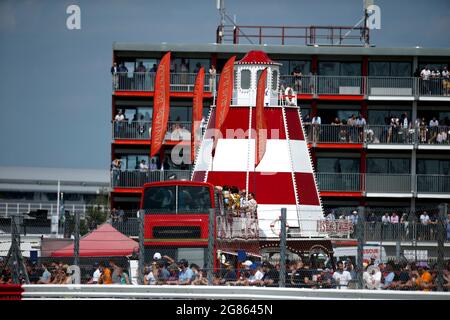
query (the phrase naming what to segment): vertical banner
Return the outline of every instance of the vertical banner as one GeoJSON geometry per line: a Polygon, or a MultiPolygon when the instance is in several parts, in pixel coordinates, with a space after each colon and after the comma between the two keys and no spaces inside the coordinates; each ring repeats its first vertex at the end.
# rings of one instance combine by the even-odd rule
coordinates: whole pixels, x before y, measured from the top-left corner
{"type": "Polygon", "coordinates": [[[264,102],[265,92],[267,80],[267,69],[266,67],[259,77],[257,85],[256,106],[256,142],[255,163],[255,167],[257,167],[264,155],[266,150],[267,132],[267,124],[264,112],[264,102]]]}
{"type": "Polygon", "coordinates": [[[203,67],[201,67],[197,75],[194,87],[193,99],[192,118],[191,141],[191,163],[193,164],[195,160],[196,148],[200,139],[201,133],[199,129],[202,120],[203,108],[203,103],[204,83],[205,73],[203,67]]]}
{"type": "MultiPolygon", "coordinates": [[[[233,90],[234,64],[236,56],[232,56],[227,62],[222,70],[219,81],[217,99],[215,129],[219,131],[221,127],[225,120],[229,110],[231,102],[233,90]]],[[[217,143],[218,137],[216,132],[212,153],[214,155],[217,143]]]]}
{"type": "Polygon", "coordinates": [[[163,143],[165,134],[166,134],[170,108],[170,52],[168,52],[163,57],[158,67],[155,79],[155,83],[154,102],[152,123],[151,136],[151,148],[150,157],[155,156],[159,151],[163,143]]]}

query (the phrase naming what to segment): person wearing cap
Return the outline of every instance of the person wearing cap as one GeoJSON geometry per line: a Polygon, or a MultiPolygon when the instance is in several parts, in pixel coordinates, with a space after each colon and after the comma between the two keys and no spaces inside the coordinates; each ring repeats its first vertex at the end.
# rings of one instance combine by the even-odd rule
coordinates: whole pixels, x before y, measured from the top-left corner
{"type": "Polygon", "coordinates": [[[180,270],[178,277],[178,284],[181,285],[190,285],[193,277],[193,272],[188,266],[188,262],[186,259],[182,259],[177,263],[180,270]]]}
{"type": "Polygon", "coordinates": [[[263,281],[264,273],[262,269],[262,265],[259,263],[253,263],[250,267],[250,268],[252,275],[249,277],[247,285],[261,285],[265,283],[263,281]]]}

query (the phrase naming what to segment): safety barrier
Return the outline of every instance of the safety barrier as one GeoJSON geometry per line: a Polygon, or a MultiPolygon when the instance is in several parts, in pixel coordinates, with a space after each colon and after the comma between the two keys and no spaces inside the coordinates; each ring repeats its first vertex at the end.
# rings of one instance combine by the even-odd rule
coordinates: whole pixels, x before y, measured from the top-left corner
{"type": "Polygon", "coordinates": [[[23,299],[112,299],[210,299],[219,299],[223,300],[234,299],[294,300],[327,300],[331,299],[340,300],[359,300],[363,299],[378,300],[450,300],[450,292],[422,292],[367,290],[347,290],[325,289],[321,290],[309,289],[281,288],[246,287],[195,286],[149,286],[135,285],[131,286],[121,285],[24,285],[23,299]]]}

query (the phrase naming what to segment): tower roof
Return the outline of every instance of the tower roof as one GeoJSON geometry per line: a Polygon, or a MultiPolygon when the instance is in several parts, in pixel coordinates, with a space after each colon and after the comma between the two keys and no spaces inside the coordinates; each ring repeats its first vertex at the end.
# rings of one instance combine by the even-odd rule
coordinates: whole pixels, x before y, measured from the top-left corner
{"type": "Polygon", "coordinates": [[[270,59],[266,53],[262,51],[252,50],[254,51],[249,51],[242,59],[235,63],[238,64],[262,64],[277,65],[281,65],[281,64],[270,59]]]}

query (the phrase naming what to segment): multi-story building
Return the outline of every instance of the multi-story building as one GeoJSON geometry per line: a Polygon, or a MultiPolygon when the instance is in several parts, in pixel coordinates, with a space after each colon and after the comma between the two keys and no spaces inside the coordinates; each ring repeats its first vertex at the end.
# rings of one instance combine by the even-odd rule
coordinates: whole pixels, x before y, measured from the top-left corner
{"type": "Polygon", "coordinates": [[[235,54],[239,60],[250,50],[261,50],[266,52],[272,60],[282,63],[280,70],[280,87],[292,87],[297,93],[297,102],[302,111],[323,204],[326,210],[350,211],[360,205],[373,208],[397,208],[402,211],[436,207],[439,203],[450,201],[450,78],[441,77],[420,78],[420,71],[428,64],[431,74],[434,69],[442,71],[450,65],[450,49],[353,47],[333,46],[328,47],[308,46],[211,44],[184,45],[178,44],[138,44],[114,43],[113,48],[113,59],[119,65],[124,64],[117,75],[113,76],[111,161],[121,157],[121,170],[111,171],[111,206],[132,210],[138,209],[142,183],[170,178],[189,179],[191,166],[173,164],[168,155],[180,140],[190,143],[190,128],[193,88],[197,69],[202,65],[206,69],[204,109],[205,118],[214,100],[212,92],[217,81],[208,77],[208,69],[214,64],[218,75],[226,60],[235,54]],[[172,52],[169,131],[159,157],[150,160],[150,129],[152,114],[155,67],[166,51],[172,52]],[[143,159],[147,165],[153,162],[159,170],[141,171],[138,166],[143,159]],[[123,111],[126,121],[113,121],[119,110],[123,111]],[[360,114],[365,120],[365,124],[359,121],[352,126],[352,114],[357,118],[360,114]],[[310,124],[312,117],[321,117],[321,124],[316,126],[310,124]],[[339,125],[332,124],[338,117],[339,125]]]}

